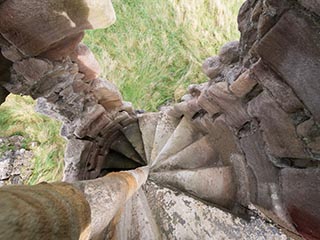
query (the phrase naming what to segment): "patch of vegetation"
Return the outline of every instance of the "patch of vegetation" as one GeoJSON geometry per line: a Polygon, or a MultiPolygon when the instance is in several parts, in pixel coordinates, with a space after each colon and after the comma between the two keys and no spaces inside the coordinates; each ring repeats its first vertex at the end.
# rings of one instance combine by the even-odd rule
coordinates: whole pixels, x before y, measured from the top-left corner
{"type": "MultiPolygon", "coordinates": [[[[236,15],[243,0],[168,0],[160,1],[140,0],[130,1],[113,0],[114,5],[117,16],[117,22],[108,29],[102,30],[88,31],[84,40],[95,54],[102,67],[104,77],[116,83],[123,95],[125,100],[132,102],[136,109],[143,109],[149,111],[155,111],[160,106],[172,102],[178,101],[185,92],[186,87],[191,84],[203,82],[207,80],[201,70],[201,65],[205,58],[216,54],[219,48],[225,43],[239,38],[236,22],[236,15]]],[[[26,146],[34,151],[34,168],[33,173],[28,183],[33,184],[42,181],[52,181],[61,179],[63,164],[63,155],[65,142],[59,135],[60,123],[34,112],[34,102],[31,98],[10,95],[0,109],[0,137],[16,135],[24,136],[26,140],[26,146]]]]}
{"type": "Polygon", "coordinates": [[[237,29],[236,16],[243,0],[228,1],[224,0],[174,0],[158,1],[142,0],[128,1],[114,0],[113,2],[117,17],[117,22],[106,30],[88,31],[85,38],[85,42],[96,55],[103,69],[103,76],[116,83],[126,100],[131,101],[136,108],[151,111],[155,111],[161,105],[179,100],[184,93],[187,86],[193,83],[199,83],[207,80],[201,70],[201,65],[205,58],[216,54],[223,43],[240,38],[237,29]]]}
{"type": "MultiPolygon", "coordinates": [[[[29,97],[25,97],[10,95],[6,100],[6,102],[0,106],[0,137],[7,137],[15,135],[19,135],[24,137],[22,145],[23,148],[32,150],[34,155],[33,162],[33,173],[27,183],[34,184],[43,181],[53,181],[61,179],[62,175],[65,140],[59,135],[60,129],[60,123],[34,111],[34,101],[29,97]]],[[[0,152],[11,150],[12,146],[1,145],[0,152]]]]}

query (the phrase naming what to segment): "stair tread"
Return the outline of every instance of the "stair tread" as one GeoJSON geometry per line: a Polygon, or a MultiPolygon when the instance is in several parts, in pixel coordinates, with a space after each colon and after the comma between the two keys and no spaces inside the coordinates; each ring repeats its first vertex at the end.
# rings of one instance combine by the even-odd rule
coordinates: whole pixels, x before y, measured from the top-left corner
{"type": "Polygon", "coordinates": [[[179,123],[181,121],[178,118],[171,116],[167,113],[170,110],[165,110],[160,113],[160,114],[155,134],[154,141],[152,149],[151,158],[150,162],[152,163],[163,147],[172,134],[179,123]]]}
{"type": "Polygon", "coordinates": [[[135,149],[130,142],[125,136],[121,134],[112,144],[110,148],[111,149],[119,153],[120,153],[130,159],[131,159],[136,162],[143,165],[144,164],[145,164],[143,159],[141,157],[136,151],[135,149]]]}
{"type": "Polygon", "coordinates": [[[147,163],[145,155],[143,142],[139,126],[138,121],[135,121],[122,129],[122,132],[132,145],[136,151],[138,153],[145,163],[147,163]]]}
{"type": "Polygon", "coordinates": [[[182,169],[192,169],[213,166],[219,165],[219,157],[217,152],[210,143],[210,140],[208,136],[203,136],[203,137],[194,142],[174,155],[163,161],[158,162],[158,164],[154,167],[153,171],[159,172],[160,171],[164,171],[182,169]]]}
{"type": "Polygon", "coordinates": [[[171,186],[185,192],[192,194],[197,197],[204,200],[224,207],[228,207],[232,206],[234,200],[235,194],[235,184],[233,180],[233,176],[232,167],[225,166],[221,167],[216,167],[197,169],[185,170],[181,170],[161,172],[156,172],[150,173],[149,178],[154,181],[160,184],[167,186],[171,186]]]}
{"type": "Polygon", "coordinates": [[[156,113],[147,113],[139,115],[138,118],[140,130],[142,134],[142,139],[143,141],[146,158],[147,163],[150,163],[152,149],[154,141],[157,125],[158,119],[160,114],[158,112],[156,113]]]}
{"type": "Polygon", "coordinates": [[[282,234],[278,228],[267,223],[261,218],[253,218],[248,222],[227,212],[206,204],[203,202],[177,191],[160,186],[152,181],[148,181],[143,187],[147,198],[150,204],[151,210],[160,228],[162,239],[203,239],[207,240],[232,239],[282,239],[282,234]]]}
{"type": "Polygon", "coordinates": [[[196,141],[204,135],[193,125],[184,117],[181,121],[163,147],[154,161],[153,164],[156,164],[161,162],[167,159],[185,148],[196,141]]]}
{"type": "Polygon", "coordinates": [[[125,240],[129,240],[133,239],[142,240],[148,239],[153,240],[160,240],[160,233],[157,225],[153,216],[146,197],[144,192],[141,188],[139,191],[133,195],[131,199],[129,199],[121,213],[120,219],[113,228],[113,234],[112,239],[125,240]]]}

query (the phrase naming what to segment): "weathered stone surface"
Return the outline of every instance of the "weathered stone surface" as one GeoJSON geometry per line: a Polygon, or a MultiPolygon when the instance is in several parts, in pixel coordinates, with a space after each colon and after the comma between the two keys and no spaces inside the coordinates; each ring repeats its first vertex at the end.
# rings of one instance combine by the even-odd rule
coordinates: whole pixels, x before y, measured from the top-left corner
{"type": "Polygon", "coordinates": [[[71,2],[67,0],[51,0],[47,1],[27,0],[23,1],[19,0],[4,1],[0,6],[0,13],[1,17],[0,24],[0,32],[5,38],[19,49],[23,53],[30,56],[35,56],[47,50],[53,44],[63,39],[68,36],[81,32],[86,29],[104,28],[115,22],[115,15],[111,1],[79,0],[71,2]]]}
{"type": "Polygon", "coordinates": [[[296,133],[296,130],[288,114],[287,115],[265,91],[249,103],[248,111],[251,116],[255,117],[259,120],[260,124],[260,128],[263,132],[263,138],[266,144],[267,150],[270,154],[276,157],[287,158],[303,158],[308,156],[305,151],[303,143],[301,142],[296,133]]]}
{"type": "Polygon", "coordinates": [[[262,59],[272,66],[283,78],[312,113],[318,122],[320,119],[320,109],[319,107],[320,97],[319,93],[320,89],[320,83],[319,79],[320,71],[320,48],[318,44],[320,43],[319,27],[316,23],[305,16],[297,13],[293,11],[289,11],[283,15],[277,24],[266,35],[259,44],[257,50],[262,59]]]}
{"type": "Polygon", "coordinates": [[[88,157],[90,154],[89,150],[90,151],[93,145],[93,143],[89,141],[73,139],[69,139],[68,143],[66,148],[64,161],[65,163],[64,173],[64,177],[63,181],[70,182],[77,181],[75,180],[80,180],[84,177],[81,175],[81,171],[83,171],[87,161],[88,161],[88,157]]]}
{"type": "Polygon", "coordinates": [[[110,144],[110,149],[122,154],[123,155],[127,157],[129,159],[138,163],[142,165],[146,165],[146,163],[144,161],[136,151],[132,145],[126,137],[122,134],[120,134],[120,136],[115,139],[117,140],[112,141],[111,146],[110,144]]]}
{"type": "Polygon", "coordinates": [[[101,105],[97,104],[96,105],[90,106],[84,111],[83,116],[82,118],[78,120],[77,127],[75,130],[74,134],[78,137],[81,138],[83,138],[88,134],[90,125],[94,125],[95,121],[105,113],[105,110],[101,105]]]}
{"type": "Polygon", "coordinates": [[[210,57],[205,60],[202,67],[204,73],[211,79],[215,78],[216,77],[220,74],[223,69],[224,66],[219,56],[213,56],[215,57],[210,57]]]}
{"type": "Polygon", "coordinates": [[[219,54],[220,59],[222,63],[226,64],[230,64],[235,62],[238,61],[239,57],[239,41],[233,41],[227,43],[220,49],[219,54]]]}
{"type": "Polygon", "coordinates": [[[98,179],[73,183],[73,185],[80,189],[84,194],[90,206],[91,212],[91,226],[92,226],[90,239],[104,239],[105,231],[108,225],[115,215],[141,186],[147,179],[149,170],[147,166],[130,171],[124,171],[116,173],[112,173],[98,179]]]}
{"type": "Polygon", "coordinates": [[[88,239],[90,232],[90,207],[82,192],[70,184],[66,183],[55,183],[51,184],[43,182],[34,186],[25,185],[7,186],[0,188],[0,209],[1,213],[0,224],[0,239],[27,239],[64,239],[88,239]],[[36,208],[34,204],[38,205],[36,208]]]}
{"type": "Polygon", "coordinates": [[[43,57],[53,61],[61,60],[71,55],[76,49],[79,43],[80,43],[84,36],[84,32],[81,32],[67,37],[55,43],[46,51],[40,54],[40,57],[43,57]]]}
{"type": "Polygon", "coordinates": [[[208,167],[217,166],[219,162],[219,156],[218,151],[210,144],[212,143],[209,136],[205,136],[193,143],[174,155],[163,161],[158,163],[152,170],[155,171],[163,171],[183,169],[191,169],[208,167]]]}
{"type": "Polygon", "coordinates": [[[93,87],[92,91],[94,95],[100,104],[108,111],[115,110],[113,109],[118,108],[122,106],[122,99],[121,95],[119,91],[114,84],[109,81],[108,81],[98,78],[93,81],[92,86],[93,87]]]}
{"type": "Polygon", "coordinates": [[[252,73],[259,83],[263,85],[267,89],[269,90],[272,96],[276,101],[282,108],[285,112],[291,113],[295,112],[303,108],[302,104],[290,87],[284,82],[270,69],[260,61],[252,67],[252,73]]]}
{"type": "Polygon", "coordinates": [[[274,239],[285,240],[289,239],[275,227],[268,224],[263,220],[259,218],[252,217],[250,221],[246,221],[231,214],[197,200],[182,193],[158,186],[154,183],[149,181],[144,187],[146,196],[150,205],[152,212],[155,217],[156,222],[160,229],[162,239],[203,239],[207,240],[234,239],[274,239]]]}
{"type": "Polygon", "coordinates": [[[122,132],[130,142],[140,156],[143,160],[145,163],[146,161],[146,157],[144,149],[144,145],[140,130],[139,126],[138,121],[135,121],[122,129],[122,132]]]}
{"type": "Polygon", "coordinates": [[[316,0],[298,0],[299,3],[306,8],[314,12],[318,15],[320,15],[320,2],[316,0]]]}
{"type": "Polygon", "coordinates": [[[202,137],[204,135],[194,126],[184,117],[174,131],[163,147],[154,160],[154,164],[164,161],[175,154],[182,150],[202,137]]]}
{"type": "Polygon", "coordinates": [[[320,192],[319,188],[320,180],[320,170],[311,168],[307,169],[298,169],[289,168],[281,170],[282,195],[290,216],[299,233],[302,234],[305,239],[320,239],[320,231],[319,227],[320,223],[320,205],[319,201],[320,197],[320,192]]]}
{"type": "Polygon", "coordinates": [[[243,97],[251,91],[257,83],[255,79],[250,76],[250,72],[248,69],[247,71],[241,74],[235,82],[230,85],[230,89],[232,93],[238,97],[242,98],[243,97]]]}
{"type": "Polygon", "coordinates": [[[23,56],[18,50],[18,49],[13,46],[8,47],[4,46],[1,48],[1,52],[4,57],[12,62],[15,62],[20,60],[24,57],[23,56]]]}
{"type": "Polygon", "coordinates": [[[138,115],[139,127],[141,132],[144,145],[144,149],[146,156],[147,163],[149,163],[151,158],[151,154],[155,136],[158,121],[160,113],[146,113],[139,116],[138,115]]]}
{"type": "Polygon", "coordinates": [[[222,111],[218,105],[218,104],[214,102],[212,97],[211,96],[209,91],[207,90],[209,89],[205,89],[197,99],[197,104],[200,106],[212,116],[222,111]]]}
{"type": "Polygon", "coordinates": [[[188,170],[170,171],[150,174],[150,179],[161,185],[174,187],[184,192],[187,192],[196,196],[204,200],[218,205],[224,207],[231,207],[234,202],[234,198],[236,191],[234,180],[232,174],[232,168],[228,167],[216,167],[214,168],[188,170]]]}
{"type": "Polygon", "coordinates": [[[261,133],[257,131],[258,132],[245,136],[240,139],[240,144],[243,151],[244,152],[249,169],[250,198],[252,203],[257,204],[262,207],[269,210],[273,209],[273,204],[270,196],[270,192],[272,192],[272,188],[277,185],[278,174],[278,170],[270,161],[264,149],[264,144],[261,133]]]}
{"type": "Polygon", "coordinates": [[[95,79],[100,75],[101,71],[100,65],[93,54],[90,50],[85,44],[81,43],[75,48],[75,49],[73,53],[71,55],[71,59],[78,64],[79,68],[79,71],[85,75],[84,80],[87,80],[86,81],[95,79]]]}
{"type": "Polygon", "coordinates": [[[228,83],[224,82],[219,82],[221,83],[214,84],[210,86],[208,90],[210,94],[207,94],[211,97],[211,101],[215,102],[226,116],[226,120],[228,124],[232,127],[237,129],[250,120],[250,118],[245,108],[244,104],[240,101],[238,99],[229,89],[228,87],[228,83]]]}
{"type": "Polygon", "coordinates": [[[160,232],[155,220],[153,216],[147,199],[142,189],[140,189],[126,204],[123,209],[119,211],[118,215],[121,215],[115,217],[109,227],[107,236],[106,240],[115,239],[151,239],[160,240],[160,232]]]}
{"type": "Polygon", "coordinates": [[[158,121],[157,128],[155,134],[153,146],[151,156],[151,165],[153,161],[157,156],[158,156],[158,154],[161,150],[174,131],[176,127],[179,123],[181,119],[171,116],[167,113],[170,109],[164,109],[166,110],[162,111],[158,121]]]}

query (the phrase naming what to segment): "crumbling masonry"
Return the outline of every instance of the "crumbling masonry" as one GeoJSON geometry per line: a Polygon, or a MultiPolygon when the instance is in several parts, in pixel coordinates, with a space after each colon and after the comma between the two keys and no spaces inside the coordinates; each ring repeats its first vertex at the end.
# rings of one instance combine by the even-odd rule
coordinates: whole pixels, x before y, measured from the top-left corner
{"type": "MultiPolygon", "coordinates": [[[[49,228],[45,231],[39,230],[42,225],[30,225],[25,232],[18,228],[11,228],[6,218],[0,218],[0,239],[17,239],[23,235],[27,239],[44,239],[50,236],[54,239],[178,239],[277,239],[287,239],[279,230],[263,222],[260,218],[246,220],[253,207],[270,219],[289,236],[295,239],[320,239],[320,69],[320,2],[316,0],[248,0],[243,4],[238,17],[241,40],[228,43],[222,47],[218,56],[208,58],[203,65],[203,70],[210,80],[203,84],[190,86],[181,103],[163,108],[158,112],[137,114],[129,102],[124,102],[117,88],[110,82],[99,78],[99,65],[90,50],[81,42],[85,29],[105,28],[116,20],[111,2],[87,0],[0,0],[0,104],[9,93],[29,95],[36,99],[38,111],[58,119],[64,123],[60,134],[69,140],[65,155],[64,181],[71,183],[42,184],[35,186],[3,187],[0,191],[0,214],[8,218],[19,219],[21,225],[28,223],[28,217],[21,218],[21,212],[27,199],[37,201],[40,206],[55,209],[53,202],[62,199],[60,204],[74,210],[71,223],[58,226],[56,232],[49,228]],[[13,195],[19,197],[17,215],[7,213],[13,195]]],[[[66,219],[64,212],[54,219],[60,223],[66,219]]],[[[42,214],[50,218],[57,215],[54,211],[42,214]]],[[[30,215],[35,218],[40,214],[36,211],[30,215]]]]}

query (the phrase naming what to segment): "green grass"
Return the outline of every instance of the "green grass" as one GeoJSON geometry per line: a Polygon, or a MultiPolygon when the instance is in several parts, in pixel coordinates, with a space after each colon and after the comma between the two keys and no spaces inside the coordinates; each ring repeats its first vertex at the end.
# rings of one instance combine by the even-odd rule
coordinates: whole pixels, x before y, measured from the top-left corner
{"type": "MultiPolygon", "coordinates": [[[[34,101],[29,97],[23,97],[11,95],[6,99],[6,102],[0,106],[0,137],[6,137],[16,135],[20,135],[24,137],[23,147],[26,149],[30,149],[34,152],[33,163],[33,172],[30,178],[26,183],[32,184],[44,181],[54,181],[62,178],[63,160],[65,141],[59,136],[60,126],[58,122],[40,114],[35,113],[34,108],[34,101]]],[[[0,150],[0,154],[6,150],[10,150],[10,146],[1,146],[0,150]]]]}
{"type": "Polygon", "coordinates": [[[236,14],[243,0],[224,1],[220,0],[168,0],[164,1],[142,0],[128,1],[114,0],[113,4],[117,15],[117,22],[106,30],[88,31],[85,38],[85,42],[95,53],[103,69],[103,76],[112,81],[119,87],[125,99],[132,102],[137,109],[143,109],[154,112],[160,106],[169,102],[177,101],[185,92],[186,87],[193,83],[198,83],[206,81],[206,77],[202,74],[201,65],[205,58],[216,54],[221,45],[228,41],[238,39],[239,35],[236,22],[236,14]]]}
{"type": "MultiPolygon", "coordinates": [[[[84,40],[97,57],[103,70],[103,77],[117,84],[125,99],[132,102],[136,109],[155,111],[162,105],[178,101],[184,93],[189,84],[208,81],[200,69],[204,59],[217,53],[218,49],[225,43],[239,38],[236,21],[237,12],[243,0],[166,0],[162,1],[148,0],[112,0],[118,18],[114,25],[105,30],[88,31],[84,40]]],[[[37,142],[37,146],[33,148],[35,156],[33,160],[34,166],[33,174],[27,183],[33,184],[42,181],[51,181],[61,179],[63,164],[63,154],[65,143],[59,135],[60,123],[35,113],[33,109],[34,101],[29,97],[10,96],[6,102],[0,108],[0,136],[23,135],[26,139],[26,145],[31,145],[31,142],[37,142]]]]}

